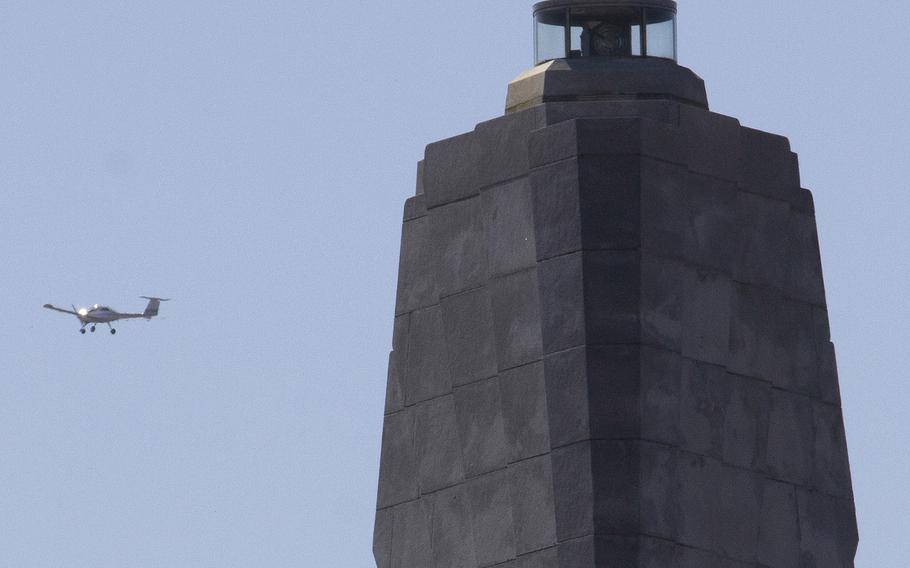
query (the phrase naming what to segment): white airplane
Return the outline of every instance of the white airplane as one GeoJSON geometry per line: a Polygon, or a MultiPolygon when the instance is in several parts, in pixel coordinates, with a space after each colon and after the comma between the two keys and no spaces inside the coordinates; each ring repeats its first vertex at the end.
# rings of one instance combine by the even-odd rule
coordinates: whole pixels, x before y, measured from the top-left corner
{"type": "Polygon", "coordinates": [[[141,296],[141,298],[149,300],[147,307],[143,313],[120,313],[109,307],[96,304],[89,308],[77,308],[72,305],[72,311],[56,307],[50,304],[44,304],[44,308],[76,316],[82,324],[80,333],[85,334],[87,325],[91,324],[90,331],[96,332],[96,324],[103,323],[107,324],[112,335],[116,333],[116,329],[111,326],[111,322],[126,319],[133,319],[144,318],[148,320],[158,315],[160,303],[169,299],[141,296]]]}

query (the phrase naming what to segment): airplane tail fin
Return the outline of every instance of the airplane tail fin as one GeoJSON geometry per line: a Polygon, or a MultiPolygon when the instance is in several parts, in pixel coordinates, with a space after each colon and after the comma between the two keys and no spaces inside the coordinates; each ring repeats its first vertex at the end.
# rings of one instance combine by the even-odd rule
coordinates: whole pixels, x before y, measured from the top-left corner
{"type": "Polygon", "coordinates": [[[169,300],[167,299],[153,297],[141,296],[141,298],[149,300],[149,302],[143,314],[146,319],[150,319],[158,315],[159,311],[160,303],[169,300]]]}

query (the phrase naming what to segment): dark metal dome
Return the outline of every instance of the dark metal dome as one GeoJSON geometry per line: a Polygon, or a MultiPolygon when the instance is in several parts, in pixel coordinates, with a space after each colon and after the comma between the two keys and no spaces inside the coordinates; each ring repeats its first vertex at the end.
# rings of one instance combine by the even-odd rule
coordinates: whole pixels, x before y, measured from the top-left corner
{"type": "Polygon", "coordinates": [[[604,0],[600,1],[592,0],[545,0],[535,4],[533,8],[534,13],[555,8],[580,7],[609,7],[654,8],[671,10],[677,12],[677,5],[675,1],[671,0],[604,0]]]}

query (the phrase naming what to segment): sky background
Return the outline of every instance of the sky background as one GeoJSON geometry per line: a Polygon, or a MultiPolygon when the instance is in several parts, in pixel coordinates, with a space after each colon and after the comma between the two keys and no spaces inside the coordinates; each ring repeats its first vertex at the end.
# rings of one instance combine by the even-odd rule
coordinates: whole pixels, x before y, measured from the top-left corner
{"type": "MultiPolygon", "coordinates": [[[[369,567],[387,361],[391,340],[402,203],[414,190],[415,166],[427,143],[472,129],[475,123],[501,115],[508,81],[532,64],[530,0],[352,2],[185,0],[83,2],[0,0],[0,295],[4,304],[0,341],[0,567],[369,567]],[[123,322],[117,334],[79,335],[77,320],[41,309],[41,304],[104,303],[123,310],[142,311],[141,294],[174,297],[155,322],[123,322]]],[[[833,335],[836,344],[861,534],[858,568],[905,566],[908,556],[910,397],[908,317],[910,78],[905,39],[910,23],[905,0],[868,0],[864,2],[680,0],[679,60],[705,78],[712,110],[739,118],[744,125],[786,135],[800,156],[803,185],[814,190],[833,335]]]]}

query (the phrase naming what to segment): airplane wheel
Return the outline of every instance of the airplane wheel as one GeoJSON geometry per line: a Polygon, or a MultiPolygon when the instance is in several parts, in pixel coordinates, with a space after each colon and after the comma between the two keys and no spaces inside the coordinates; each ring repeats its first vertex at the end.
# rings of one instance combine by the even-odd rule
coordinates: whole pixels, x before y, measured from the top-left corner
{"type": "Polygon", "coordinates": [[[95,326],[92,326],[90,329],[90,330],[93,334],[96,330],[95,326]]]}
{"type": "Polygon", "coordinates": [[[112,335],[116,334],[116,329],[111,328],[110,332],[112,335]]]}
{"type": "Polygon", "coordinates": [[[79,330],[80,334],[84,334],[83,335],[87,332],[86,331],[84,328],[79,330]]]}

